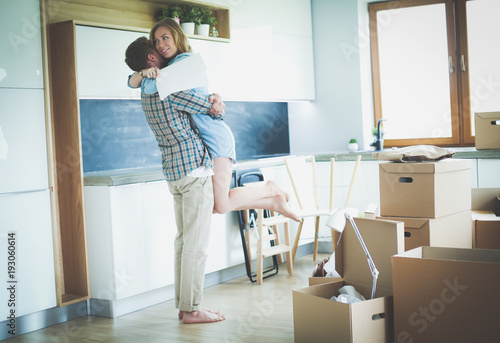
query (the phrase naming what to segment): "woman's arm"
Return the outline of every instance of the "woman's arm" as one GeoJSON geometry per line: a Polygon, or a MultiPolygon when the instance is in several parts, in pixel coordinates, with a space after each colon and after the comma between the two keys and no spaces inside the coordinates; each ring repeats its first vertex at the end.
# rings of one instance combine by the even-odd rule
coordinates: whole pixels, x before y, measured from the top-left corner
{"type": "Polygon", "coordinates": [[[138,88],[141,86],[142,80],[146,77],[152,79],[154,79],[159,76],[160,70],[160,69],[156,67],[151,67],[153,68],[143,69],[139,72],[133,74],[129,79],[129,86],[133,88],[138,88]]]}

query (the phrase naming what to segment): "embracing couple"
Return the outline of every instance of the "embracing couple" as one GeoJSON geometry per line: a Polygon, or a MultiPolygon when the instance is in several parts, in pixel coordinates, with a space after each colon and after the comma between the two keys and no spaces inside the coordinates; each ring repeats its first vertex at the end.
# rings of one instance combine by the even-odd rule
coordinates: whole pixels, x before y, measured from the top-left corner
{"type": "Polygon", "coordinates": [[[175,304],[179,311],[179,317],[185,323],[197,323],[216,322],[226,319],[220,312],[202,308],[203,286],[212,213],[224,213],[235,210],[254,209],[268,209],[279,213],[296,221],[301,221],[299,217],[287,204],[289,197],[288,193],[271,180],[259,187],[239,187],[230,189],[232,165],[235,161],[235,141],[230,129],[223,121],[225,105],[218,94],[209,94],[205,87],[172,93],[164,99],[160,99],[156,85],[156,79],[159,75],[160,69],[190,56],[192,51],[186,36],[177,22],[167,17],[156,24],[151,30],[149,39],[141,36],[127,47],[125,63],[136,73],[129,76],[128,85],[133,88],[141,88],[141,102],[148,122],[155,136],[162,154],[162,162],[163,172],[170,191],[173,196],[177,232],[174,244],[175,250],[175,304]]]}

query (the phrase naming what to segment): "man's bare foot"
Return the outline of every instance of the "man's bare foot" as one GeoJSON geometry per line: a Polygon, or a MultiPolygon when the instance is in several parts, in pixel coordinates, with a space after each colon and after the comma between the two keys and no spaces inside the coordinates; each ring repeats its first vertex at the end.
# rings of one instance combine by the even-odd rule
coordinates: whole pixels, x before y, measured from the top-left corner
{"type": "Polygon", "coordinates": [[[273,180],[269,180],[266,184],[267,187],[270,187],[271,190],[273,195],[283,195],[285,198],[286,202],[288,202],[290,197],[288,192],[280,186],[275,182],[273,180]]]}
{"type": "MultiPolygon", "coordinates": [[[[179,319],[183,319],[183,318],[185,311],[183,311],[179,310],[178,315],[179,319]]],[[[210,312],[215,314],[219,314],[221,312],[217,311],[219,310],[215,311],[207,309],[202,309],[202,310],[210,312]]]]}
{"type": "Polygon", "coordinates": [[[226,319],[223,315],[207,310],[202,309],[198,311],[187,312],[187,311],[183,313],[183,323],[189,324],[192,323],[208,323],[222,321],[226,319]]]}
{"type": "Polygon", "coordinates": [[[279,195],[275,196],[275,206],[274,211],[278,212],[284,216],[289,218],[297,222],[301,222],[301,218],[289,207],[283,195],[279,195]]]}

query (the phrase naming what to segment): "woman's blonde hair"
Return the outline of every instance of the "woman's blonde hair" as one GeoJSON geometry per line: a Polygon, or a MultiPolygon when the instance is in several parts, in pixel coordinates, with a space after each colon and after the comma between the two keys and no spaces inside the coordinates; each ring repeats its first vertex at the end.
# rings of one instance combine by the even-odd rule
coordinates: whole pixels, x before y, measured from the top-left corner
{"type": "Polygon", "coordinates": [[[154,35],[156,31],[159,27],[165,27],[170,30],[172,35],[178,51],[176,55],[187,52],[193,52],[187,38],[180,25],[174,20],[170,18],[164,18],[158,22],[154,25],[150,32],[150,38],[151,44],[155,45],[154,42],[154,35]]]}

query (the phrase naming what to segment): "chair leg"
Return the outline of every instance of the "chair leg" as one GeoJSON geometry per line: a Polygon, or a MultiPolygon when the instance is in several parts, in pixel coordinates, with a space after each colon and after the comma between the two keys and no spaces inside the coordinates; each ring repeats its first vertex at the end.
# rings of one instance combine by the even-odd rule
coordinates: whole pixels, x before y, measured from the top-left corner
{"type": "MultiPolygon", "coordinates": [[[[287,270],[290,275],[293,275],[293,260],[292,255],[290,251],[287,251],[286,254],[287,266],[287,270]]],[[[290,238],[289,225],[288,223],[284,223],[285,242],[289,247],[291,242],[290,238]]]]}
{"type": "Polygon", "coordinates": [[[334,253],[335,251],[336,244],[335,239],[335,232],[332,228],[331,231],[332,241],[333,251],[334,253]]]}
{"type": "Polygon", "coordinates": [[[249,229],[245,231],[246,249],[247,250],[248,262],[249,264],[250,270],[253,270],[252,264],[251,245],[251,228],[249,228],[249,229]]]}
{"type": "MultiPolygon", "coordinates": [[[[280,243],[278,231],[279,230],[277,225],[273,226],[271,226],[271,228],[273,232],[276,236],[275,243],[276,245],[280,245],[280,243]]],[[[278,253],[277,258],[279,264],[283,263],[283,255],[278,253]]]]}
{"type": "Polygon", "coordinates": [[[298,246],[299,241],[301,233],[302,228],[304,223],[304,219],[303,218],[298,227],[298,228],[295,239],[294,245],[292,251],[292,264],[294,261],[295,257],[298,246]]]}
{"type": "Polygon", "coordinates": [[[261,285],[263,280],[263,263],[262,248],[263,242],[262,244],[263,227],[262,222],[263,212],[262,210],[258,210],[257,228],[258,232],[257,251],[257,265],[256,278],[257,284],[261,285]]]}
{"type": "Polygon", "coordinates": [[[319,229],[319,225],[320,217],[318,216],[316,216],[315,223],[315,231],[314,244],[313,257],[313,261],[316,261],[318,250],[318,243],[319,229]]]}

